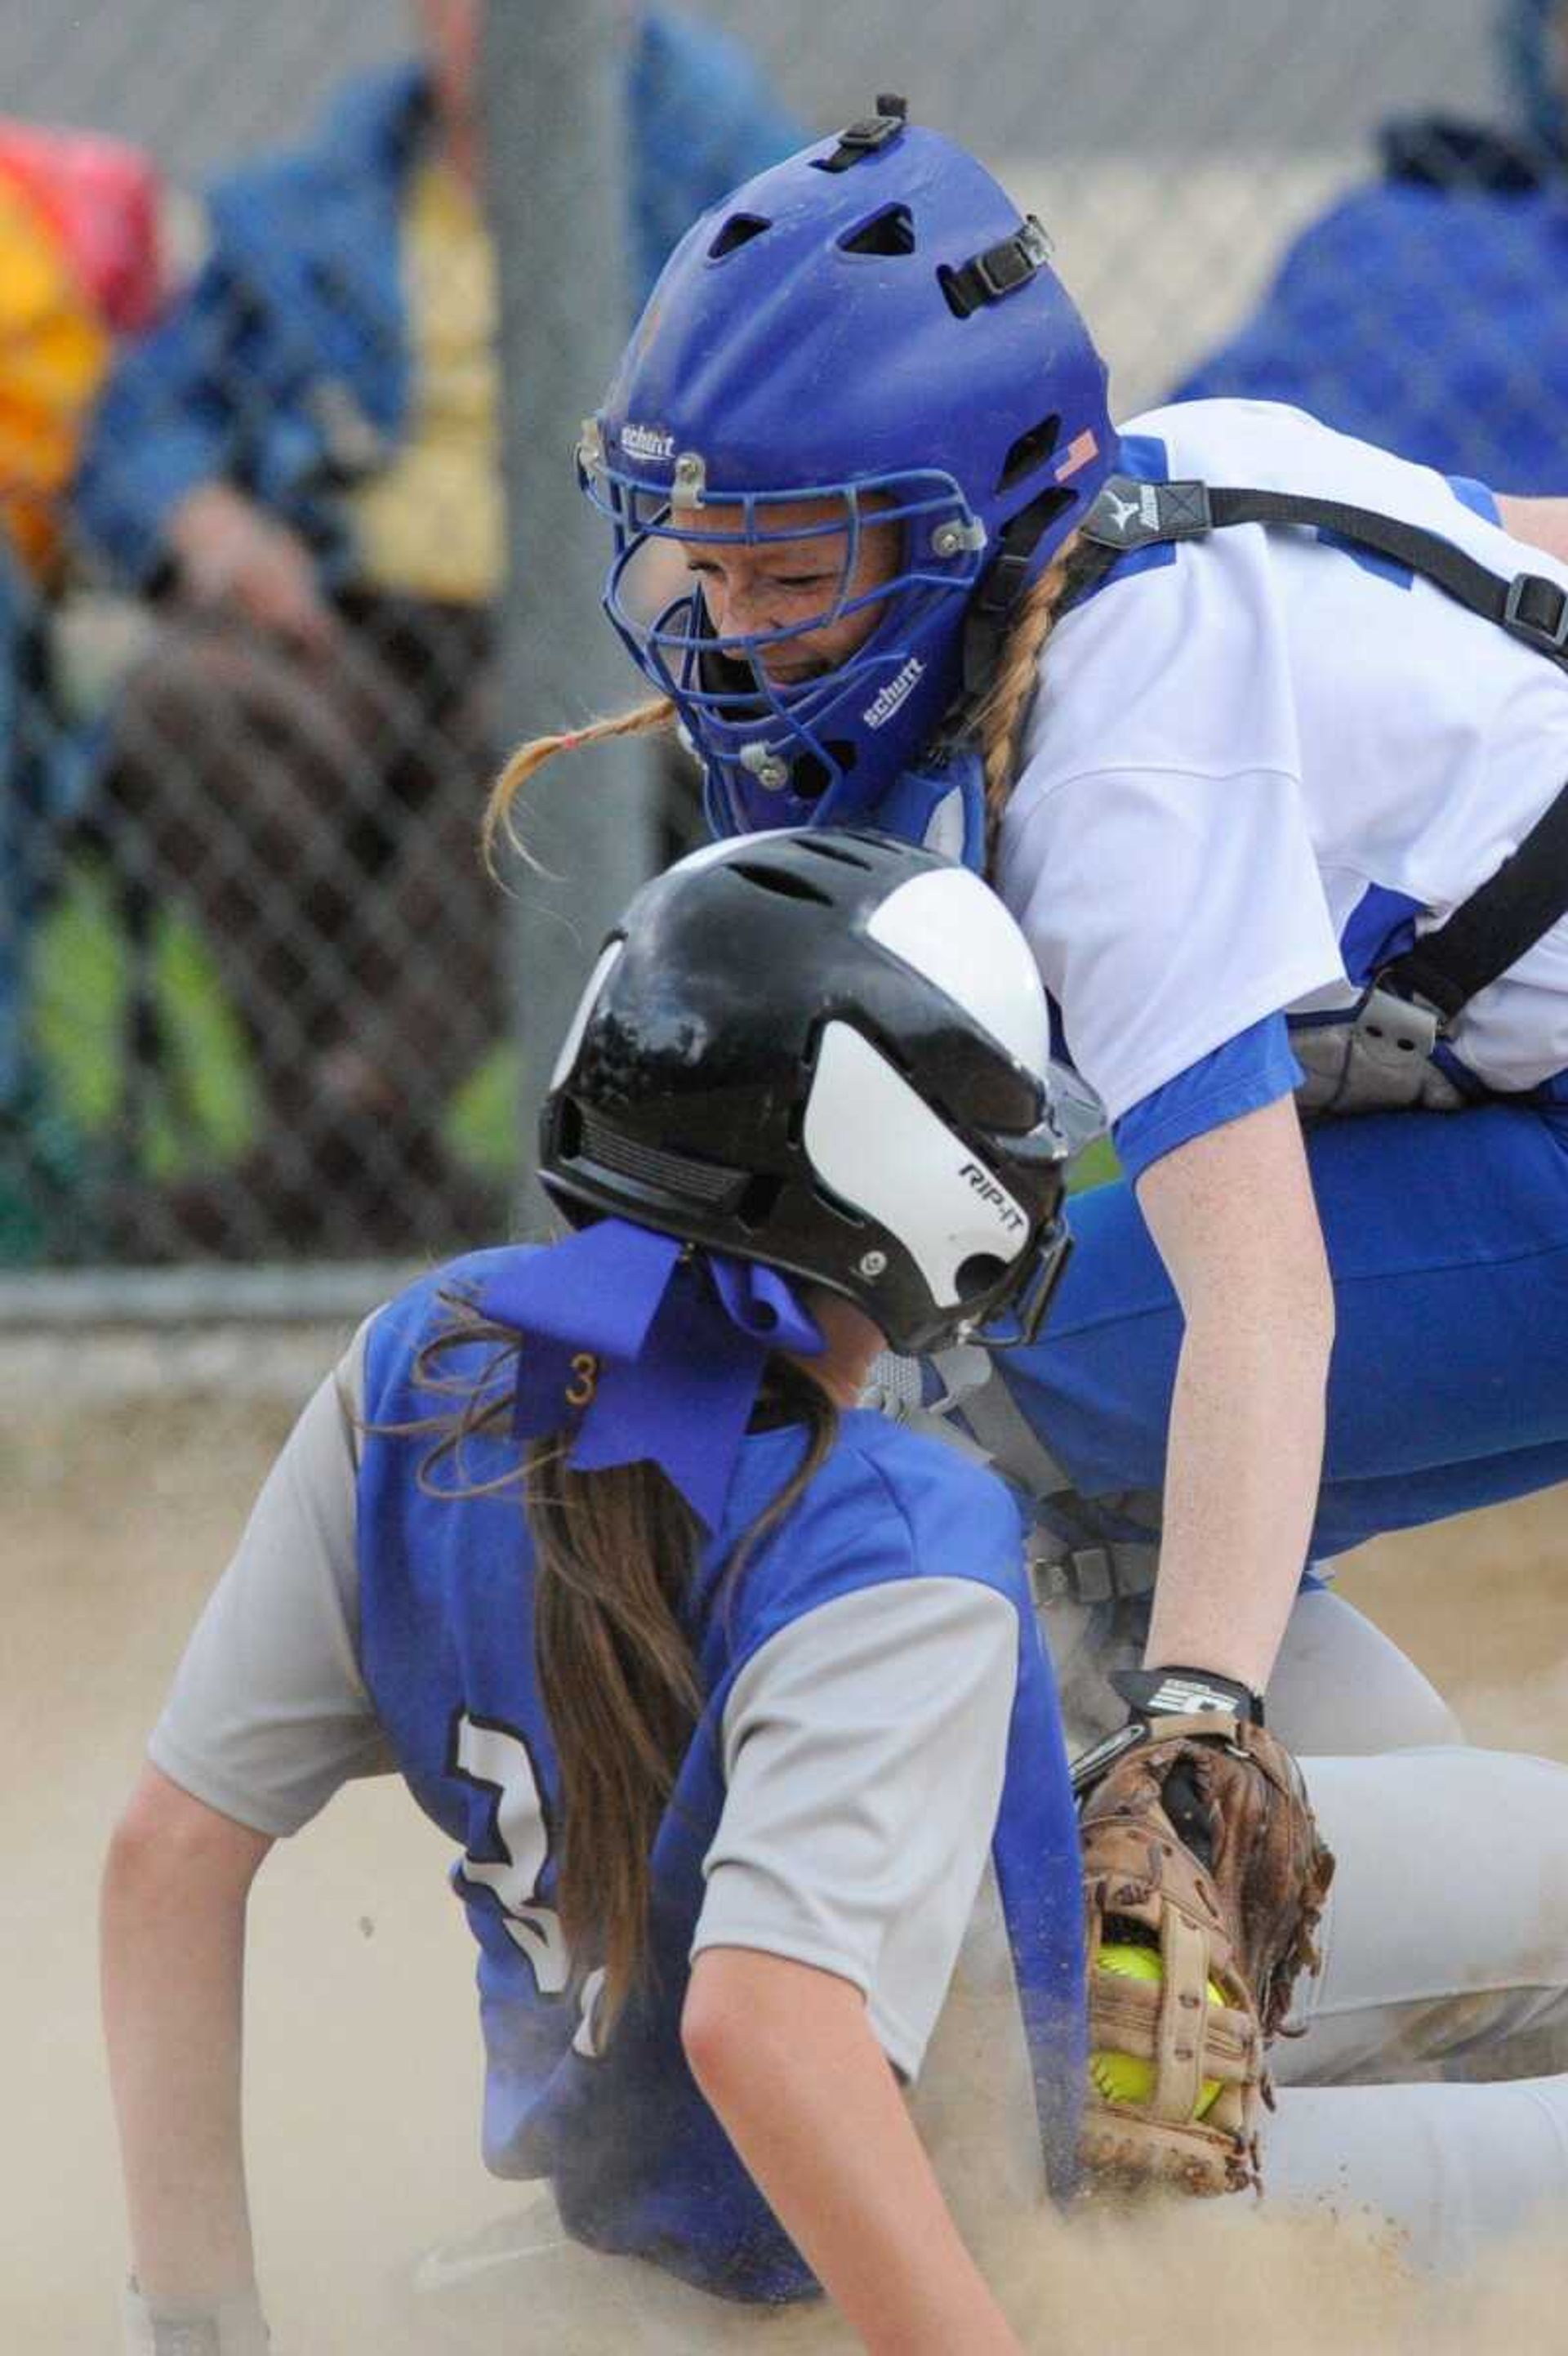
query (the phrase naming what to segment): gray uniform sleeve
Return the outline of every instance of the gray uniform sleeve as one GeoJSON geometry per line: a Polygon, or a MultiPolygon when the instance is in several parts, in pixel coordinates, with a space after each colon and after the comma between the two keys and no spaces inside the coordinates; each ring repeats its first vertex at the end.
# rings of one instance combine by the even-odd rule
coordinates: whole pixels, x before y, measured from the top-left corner
{"type": "Polygon", "coordinates": [[[365,1326],[307,1405],[261,1489],[235,1555],[197,1623],[148,1747],[153,1762],[170,1779],[216,1810],[265,1835],[287,1835],[302,1826],[350,1778],[392,1772],[397,1762],[375,1717],[359,1672],[356,1535],[357,1421],[362,1404],[365,1326]]]}
{"type": "Polygon", "coordinates": [[[728,1698],[723,1728],[727,1800],[705,1863],[707,1891],[692,1948],[752,1947],[846,1977],[864,1992],[872,2028],[893,2065],[913,2079],[944,1997],[988,1854],[1001,1794],[1019,1644],[1017,1614],[1006,1597],[965,1579],[930,1577],[861,1589],[819,1607],[774,1634],[741,1669],[728,1698]]]}

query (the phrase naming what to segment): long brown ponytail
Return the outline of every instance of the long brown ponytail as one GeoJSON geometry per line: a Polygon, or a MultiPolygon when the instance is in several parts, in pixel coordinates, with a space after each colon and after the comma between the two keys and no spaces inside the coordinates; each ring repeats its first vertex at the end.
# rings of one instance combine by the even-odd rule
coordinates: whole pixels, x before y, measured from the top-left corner
{"type": "MultiPolygon", "coordinates": [[[[400,1429],[433,1437],[418,1475],[426,1493],[448,1498],[519,1491],[534,1547],[535,1670],[560,1765],[561,1802],[556,1904],[573,1955],[604,1967],[595,2032],[607,2037],[644,1965],[653,1842],[703,1702],[698,1668],[682,1614],[702,1537],[696,1516],[665,1474],[648,1462],[581,1472],[567,1466],[559,1437],[537,1442],[489,1481],[464,1481],[463,1457],[471,1439],[507,1433],[518,1338],[453,1300],[453,1322],[422,1348],[412,1370],[421,1387],[455,1397],[453,1410],[400,1429]],[[477,1379],[443,1376],[439,1362],[454,1347],[490,1344],[477,1379]]],[[[731,1596],[755,1548],[791,1510],[832,1446],[838,1417],[827,1392],[788,1360],[773,1356],[766,1366],[759,1404],[773,1419],[805,1424],[808,1441],[801,1465],[736,1547],[724,1569],[724,1591],[731,1596]]]]}

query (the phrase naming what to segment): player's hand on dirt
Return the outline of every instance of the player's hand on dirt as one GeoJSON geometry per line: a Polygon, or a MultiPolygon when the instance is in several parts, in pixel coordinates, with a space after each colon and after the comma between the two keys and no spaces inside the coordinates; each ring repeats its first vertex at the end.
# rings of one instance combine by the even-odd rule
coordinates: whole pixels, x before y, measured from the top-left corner
{"type": "Polygon", "coordinates": [[[194,488],[175,509],[166,536],[181,588],[193,604],[208,610],[236,610],[262,629],[272,630],[306,652],[325,653],[336,641],[338,629],[331,607],[322,596],[312,552],[293,530],[270,518],[250,497],[225,482],[211,482],[194,488]]]}
{"type": "Polygon", "coordinates": [[[211,2307],[195,2303],[152,2301],[144,2297],[133,2279],[125,2289],[123,2312],[124,2356],[283,2356],[272,2340],[255,2291],[240,2291],[211,2307]]]}

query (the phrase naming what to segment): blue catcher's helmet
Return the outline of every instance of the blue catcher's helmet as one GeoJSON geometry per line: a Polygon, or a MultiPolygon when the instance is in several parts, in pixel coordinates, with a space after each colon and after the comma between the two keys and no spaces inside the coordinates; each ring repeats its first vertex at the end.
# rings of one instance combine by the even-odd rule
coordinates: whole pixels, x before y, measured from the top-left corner
{"type": "Polygon", "coordinates": [[[901,100],[878,100],[878,114],[761,174],[695,224],[666,266],[579,455],[583,487],[615,532],[605,607],[643,672],[671,699],[706,771],[709,820],[716,831],[862,821],[936,734],[962,692],[985,686],[976,650],[1086,512],[1115,458],[1104,366],[1073,305],[1048,265],[1046,236],[975,159],[936,133],[906,125],[901,100]],[[780,543],[826,545],[821,604],[741,634],[718,635],[698,580],[682,574],[680,543],[701,540],[732,565],[780,543]],[[827,630],[837,642],[828,668],[812,637],[827,630]]]}

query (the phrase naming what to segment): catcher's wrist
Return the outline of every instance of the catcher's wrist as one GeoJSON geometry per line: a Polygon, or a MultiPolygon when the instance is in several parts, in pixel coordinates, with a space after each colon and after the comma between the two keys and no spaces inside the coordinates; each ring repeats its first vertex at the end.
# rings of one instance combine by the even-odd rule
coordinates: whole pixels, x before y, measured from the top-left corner
{"type": "Polygon", "coordinates": [[[127,2356],[268,2356],[271,2337],[255,2290],[240,2292],[212,2306],[181,2302],[154,2306],[144,2297],[133,2276],[126,2289],[124,2304],[124,2336],[127,2356]]]}
{"type": "Polygon", "coordinates": [[[1136,1719],[1149,1719],[1164,1716],[1194,1716],[1211,1712],[1262,1727],[1264,1722],[1264,1697],[1248,1687],[1205,1669],[1166,1664],[1157,1668],[1112,1671],[1108,1682],[1136,1719]]]}

